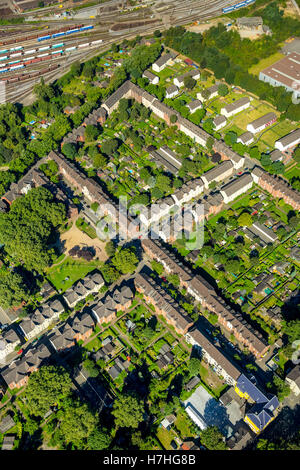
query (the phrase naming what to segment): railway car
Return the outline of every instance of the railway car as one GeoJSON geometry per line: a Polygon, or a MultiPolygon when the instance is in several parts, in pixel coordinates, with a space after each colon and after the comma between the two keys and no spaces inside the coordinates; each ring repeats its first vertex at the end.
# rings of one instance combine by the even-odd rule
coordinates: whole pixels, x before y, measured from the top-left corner
{"type": "Polygon", "coordinates": [[[76,29],[73,29],[66,31],[66,35],[72,34],[76,32],[79,32],[79,28],[74,28],[76,29]]]}
{"type": "Polygon", "coordinates": [[[235,5],[234,4],[234,8],[235,10],[240,8],[246,6],[246,1],[242,2],[241,2],[235,5]]]}
{"type": "Polygon", "coordinates": [[[47,51],[46,53],[40,54],[36,56],[39,58],[40,58],[48,55],[47,51]]]}
{"type": "Polygon", "coordinates": [[[10,58],[12,58],[18,57],[22,56],[22,53],[20,52],[12,54],[11,53],[10,58]]]}
{"type": "Polygon", "coordinates": [[[36,57],[32,57],[28,58],[23,62],[25,66],[26,65],[30,65],[35,58],[36,57]]]}
{"type": "Polygon", "coordinates": [[[11,48],[10,49],[11,52],[23,50],[23,46],[17,46],[19,47],[11,48]]]}
{"type": "Polygon", "coordinates": [[[78,45],[78,48],[82,48],[90,46],[89,45],[89,43],[86,43],[78,45]]]}
{"type": "Polygon", "coordinates": [[[67,33],[65,32],[58,32],[60,33],[56,33],[52,35],[52,38],[55,38],[63,36],[67,33]]]}
{"type": "Polygon", "coordinates": [[[4,73],[9,71],[9,69],[7,68],[1,68],[0,71],[0,73],[4,73]]]}
{"type": "Polygon", "coordinates": [[[8,50],[6,49],[4,50],[0,50],[0,54],[3,54],[8,52],[8,50]]]}
{"type": "Polygon", "coordinates": [[[50,35],[39,37],[37,38],[38,42],[40,42],[44,40],[51,39],[51,36],[50,35]]]}
{"type": "Polygon", "coordinates": [[[36,49],[30,49],[32,50],[24,51],[24,55],[26,55],[31,54],[36,52],[36,49]]]}
{"type": "Polygon", "coordinates": [[[50,46],[43,46],[45,47],[41,47],[38,49],[40,52],[50,49],[50,46]]]}
{"type": "Polygon", "coordinates": [[[16,70],[22,68],[26,67],[24,65],[23,63],[22,65],[18,65],[11,67],[10,66],[10,71],[16,70]]]}
{"type": "Polygon", "coordinates": [[[1,61],[5,60],[9,58],[8,56],[2,56],[4,57],[0,57],[0,61],[1,61]]]}
{"type": "Polygon", "coordinates": [[[64,46],[64,43],[60,43],[52,45],[52,49],[58,48],[64,46]]]}
{"type": "Polygon", "coordinates": [[[223,8],[222,11],[224,13],[230,13],[228,12],[234,11],[235,7],[234,9],[234,6],[230,6],[230,7],[223,8]]]}
{"type": "Polygon", "coordinates": [[[72,47],[67,48],[66,47],[65,52],[69,52],[75,50],[76,50],[76,46],[72,46],[72,47]]]}
{"type": "Polygon", "coordinates": [[[59,55],[63,54],[64,51],[62,50],[57,50],[59,51],[54,51],[50,53],[54,56],[55,55],[59,55]]]}
{"type": "Polygon", "coordinates": [[[84,26],[80,28],[80,31],[83,31],[92,29],[95,27],[92,25],[87,25],[89,26],[84,26]]]}
{"type": "Polygon", "coordinates": [[[8,62],[8,65],[11,65],[16,64],[21,62],[21,60],[16,60],[18,61],[14,61],[8,62]]]}
{"type": "Polygon", "coordinates": [[[92,41],[91,44],[94,45],[102,43],[103,41],[101,38],[100,40],[92,41]]]}

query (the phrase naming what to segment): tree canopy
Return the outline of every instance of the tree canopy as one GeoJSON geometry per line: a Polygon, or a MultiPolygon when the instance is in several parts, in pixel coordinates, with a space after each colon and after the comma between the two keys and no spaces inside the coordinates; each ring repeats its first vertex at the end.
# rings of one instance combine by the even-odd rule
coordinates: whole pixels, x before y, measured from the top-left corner
{"type": "Polygon", "coordinates": [[[123,394],[115,400],[112,413],[115,418],[115,425],[118,427],[126,427],[137,428],[140,422],[143,420],[144,406],[141,400],[139,400],[136,396],[128,394],[123,394]]]}
{"type": "Polygon", "coordinates": [[[24,264],[27,269],[34,269],[39,272],[43,271],[53,260],[54,250],[50,247],[51,235],[53,235],[57,227],[62,224],[66,217],[66,209],[64,204],[57,202],[49,190],[44,187],[34,188],[25,195],[19,198],[13,202],[8,213],[0,214],[0,239],[5,245],[5,251],[17,261],[24,264]]]}
{"type": "Polygon", "coordinates": [[[70,394],[72,385],[72,382],[68,372],[63,367],[50,365],[48,366],[43,366],[37,371],[31,374],[25,391],[27,405],[30,412],[30,414],[37,416],[43,416],[51,407],[70,394]]]}

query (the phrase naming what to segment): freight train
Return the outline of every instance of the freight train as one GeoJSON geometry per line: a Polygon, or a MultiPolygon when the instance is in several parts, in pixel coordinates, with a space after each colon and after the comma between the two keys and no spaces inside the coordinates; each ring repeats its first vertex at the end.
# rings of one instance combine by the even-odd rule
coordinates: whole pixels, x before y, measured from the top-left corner
{"type": "MultiPolygon", "coordinates": [[[[71,34],[74,32],[80,31],[84,31],[87,29],[80,29],[82,28],[86,28],[83,23],[79,25],[71,26],[66,26],[59,29],[57,29],[53,31],[48,35],[50,40],[51,37],[55,37],[55,34],[63,33],[66,34],[71,34]]],[[[15,38],[13,39],[9,39],[5,41],[0,41],[0,46],[14,44],[20,42],[36,39],[37,39],[41,38],[40,33],[34,33],[36,34],[27,35],[20,37],[15,38]]],[[[88,28],[90,29],[94,28],[89,26],[88,28]]]]}
{"type": "Polygon", "coordinates": [[[255,0],[246,0],[244,1],[239,3],[232,6],[229,6],[222,9],[223,14],[224,13],[228,13],[238,9],[241,8],[245,7],[255,2],[255,0]]]}

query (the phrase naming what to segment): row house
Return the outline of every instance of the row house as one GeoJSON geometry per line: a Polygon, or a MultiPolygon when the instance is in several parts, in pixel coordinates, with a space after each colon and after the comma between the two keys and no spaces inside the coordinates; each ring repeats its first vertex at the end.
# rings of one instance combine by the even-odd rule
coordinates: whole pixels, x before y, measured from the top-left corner
{"type": "Polygon", "coordinates": [[[252,327],[240,314],[229,307],[222,298],[215,294],[208,297],[204,306],[209,310],[215,313],[218,317],[218,322],[229,332],[235,336],[235,338],[248,348],[251,353],[258,359],[263,357],[268,352],[269,346],[260,333],[252,328],[252,327]]]}
{"type": "Polygon", "coordinates": [[[223,377],[227,384],[231,385],[235,385],[237,380],[241,373],[237,367],[223,355],[222,351],[213,344],[201,333],[199,329],[196,328],[186,333],[185,337],[188,343],[195,347],[200,353],[203,358],[208,364],[212,366],[218,375],[223,377]]]}
{"type": "Polygon", "coordinates": [[[66,350],[74,346],[80,341],[86,341],[93,333],[95,324],[93,319],[91,315],[87,313],[79,313],[69,320],[59,329],[56,332],[49,336],[49,341],[54,349],[57,351],[61,351],[66,350]]]}
{"type": "Polygon", "coordinates": [[[185,334],[193,324],[193,322],[183,309],[174,300],[169,294],[150,277],[143,273],[138,273],[135,278],[135,286],[137,291],[143,294],[146,301],[154,305],[156,313],[163,316],[168,324],[172,325],[178,334],[185,334]]]}
{"type": "Polygon", "coordinates": [[[202,217],[198,220],[200,221],[204,218],[208,219],[211,215],[215,215],[221,211],[223,207],[224,203],[223,197],[220,192],[217,191],[209,194],[202,199],[203,200],[198,201],[198,204],[203,203],[204,208],[202,217]]]}
{"type": "Polygon", "coordinates": [[[151,72],[152,71],[146,70],[143,73],[142,77],[146,78],[148,79],[150,84],[152,84],[157,85],[159,82],[159,77],[151,72]]]}
{"type": "Polygon", "coordinates": [[[220,189],[220,192],[224,199],[224,202],[227,204],[232,201],[237,197],[242,194],[246,192],[252,187],[253,183],[253,179],[251,175],[252,174],[246,173],[245,174],[239,177],[233,181],[227,184],[220,189]]]}
{"type": "Polygon", "coordinates": [[[300,142],[300,128],[298,128],[287,135],[280,139],[275,142],[275,148],[283,152],[291,148],[296,147],[300,142]]]}
{"type": "MultiPolygon", "coordinates": [[[[64,203],[66,207],[68,212],[68,216],[72,217],[78,214],[78,210],[74,204],[69,199],[65,193],[55,184],[51,182],[47,176],[35,165],[35,166],[26,173],[24,177],[20,179],[19,183],[12,183],[12,184],[8,192],[4,194],[1,201],[3,206],[2,212],[7,212],[11,204],[17,199],[22,196],[27,194],[31,189],[39,187],[43,187],[49,190],[55,197],[58,202],[64,203]]],[[[39,165],[48,159],[44,159],[38,162],[38,166],[39,165]]]]}
{"type": "Polygon", "coordinates": [[[246,131],[246,132],[240,135],[237,139],[237,143],[240,143],[246,146],[248,146],[252,143],[254,142],[254,136],[250,131],[246,131]]]}
{"type": "Polygon", "coordinates": [[[162,264],[167,273],[177,274],[180,280],[181,286],[185,287],[190,295],[205,308],[217,315],[219,323],[228,331],[233,334],[241,342],[258,358],[263,357],[268,349],[268,345],[260,333],[254,330],[241,315],[230,308],[221,297],[218,296],[213,287],[200,275],[196,275],[173,255],[168,249],[164,247],[156,240],[146,239],[142,241],[142,247],[145,252],[150,258],[154,259],[162,264]]]}
{"type": "Polygon", "coordinates": [[[229,104],[221,109],[220,113],[226,117],[227,118],[228,118],[248,108],[252,99],[251,97],[243,97],[229,104]]]}
{"type": "MultiPolygon", "coordinates": [[[[208,95],[207,100],[209,100],[217,96],[218,94],[219,83],[216,84],[211,86],[205,89],[208,95]]],[[[201,92],[197,93],[197,98],[202,101],[204,101],[207,99],[202,95],[203,89],[201,92]]]]}
{"type": "Polygon", "coordinates": [[[92,202],[97,202],[100,204],[106,204],[109,200],[99,184],[94,181],[93,179],[89,178],[77,169],[75,165],[67,160],[61,155],[51,151],[48,156],[48,158],[54,160],[57,164],[59,168],[59,172],[63,175],[68,183],[77,190],[83,193],[87,199],[88,199],[92,202]]]}
{"type": "Polygon", "coordinates": [[[179,116],[176,123],[178,129],[197,143],[205,147],[206,145],[207,140],[210,136],[208,133],[198,126],[191,122],[187,119],[180,116],[179,116]]]}
{"type": "Polygon", "coordinates": [[[114,110],[118,108],[119,103],[120,99],[124,98],[128,99],[131,98],[131,82],[127,80],[110,96],[106,99],[106,100],[102,105],[102,106],[107,112],[109,116],[114,110]]]}
{"type": "Polygon", "coordinates": [[[230,160],[226,160],[210,170],[204,173],[201,177],[204,183],[205,188],[208,189],[210,184],[214,182],[220,182],[232,175],[234,167],[230,160]]]}
{"type": "Polygon", "coordinates": [[[30,317],[23,320],[19,323],[19,327],[26,340],[29,340],[38,335],[43,331],[47,329],[50,325],[58,319],[60,314],[64,312],[64,308],[62,304],[59,300],[55,300],[47,303],[39,307],[30,317]]]}
{"type": "MultiPolygon", "coordinates": [[[[36,187],[45,186],[49,186],[50,182],[48,178],[44,175],[44,173],[38,169],[37,165],[36,165],[31,169],[20,179],[18,183],[12,183],[9,190],[2,196],[2,200],[7,204],[7,208],[17,199],[23,195],[25,195],[32,189],[36,187]]],[[[38,166],[45,161],[43,158],[43,162],[39,160],[38,166]]]]}
{"type": "Polygon", "coordinates": [[[66,291],[63,296],[65,301],[70,308],[72,308],[80,301],[84,299],[89,295],[99,292],[99,289],[104,286],[104,282],[103,278],[99,272],[96,272],[92,274],[88,274],[85,278],[80,280],[66,291]]]}
{"type": "Polygon", "coordinates": [[[200,100],[194,99],[196,100],[193,100],[189,103],[186,105],[190,112],[192,114],[197,111],[197,110],[202,108],[202,104],[200,100]]]}
{"type": "Polygon", "coordinates": [[[85,128],[88,125],[92,125],[97,126],[99,123],[102,127],[106,121],[107,113],[105,108],[101,106],[88,115],[84,120],[82,124],[85,128]]]}
{"type": "Polygon", "coordinates": [[[201,177],[188,181],[187,183],[183,184],[181,188],[177,189],[171,196],[174,200],[177,205],[181,205],[189,201],[194,198],[198,197],[204,190],[204,185],[203,181],[201,177]]]}
{"type": "Polygon", "coordinates": [[[253,121],[247,125],[247,130],[254,134],[258,133],[265,129],[267,127],[274,123],[277,119],[277,115],[273,112],[270,112],[253,121]]]}
{"type": "Polygon", "coordinates": [[[166,216],[170,213],[171,209],[175,207],[173,197],[169,196],[158,200],[156,204],[151,206],[151,208],[143,208],[143,210],[140,214],[138,218],[139,222],[141,222],[145,227],[149,227],[154,224],[159,222],[162,218],[166,216]]]}
{"type": "Polygon", "coordinates": [[[188,77],[190,77],[194,79],[194,80],[198,80],[200,78],[200,74],[199,70],[195,69],[194,69],[178,77],[174,78],[173,82],[176,86],[181,87],[184,85],[184,79],[188,77]]]}
{"type": "Polygon", "coordinates": [[[251,173],[254,181],[257,184],[262,188],[269,192],[273,197],[282,198],[286,204],[290,205],[296,210],[300,210],[300,193],[296,190],[292,189],[288,182],[279,177],[271,175],[260,167],[256,166],[251,173]]]}
{"type": "Polygon", "coordinates": [[[124,311],[130,307],[132,303],[133,297],[133,293],[129,287],[125,285],[121,287],[116,287],[113,292],[110,292],[93,307],[92,313],[97,323],[101,324],[110,322],[116,319],[116,314],[120,311],[124,311]]]}
{"type": "Polygon", "coordinates": [[[11,353],[14,352],[15,348],[21,344],[21,343],[20,339],[16,333],[13,329],[7,329],[3,331],[2,332],[0,336],[0,359],[3,360],[11,353]]]}
{"type": "Polygon", "coordinates": [[[173,54],[169,53],[162,55],[157,61],[152,64],[152,66],[153,70],[159,73],[160,72],[168,65],[172,64],[173,60],[173,54]]]}
{"type": "Polygon", "coordinates": [[[244,165],[245,163],[245,159],[235,152],[221,140],[215,140],[213,146],[213,150],[219,154],[221,155],[222,160],[230,160],[233,165],[234,169],[237,170],[241,169],[244,165]]]}
{"type": "Polygon", "coordinates": [[[40,366],[46,362],[50,358],[51,354],[48,348],[43,344],[42,344],[32,349],[27,350],[23,357],[11,363],[1,374],[3,379],[7,385],[11,389],[20,388],[27,384],[29,377],[31,373],[38,370],[40,366]]]}

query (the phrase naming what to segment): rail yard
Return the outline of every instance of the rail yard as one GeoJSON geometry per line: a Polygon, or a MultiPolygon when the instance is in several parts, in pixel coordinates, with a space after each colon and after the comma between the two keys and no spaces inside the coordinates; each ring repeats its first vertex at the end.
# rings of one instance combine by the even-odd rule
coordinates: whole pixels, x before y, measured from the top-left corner
{"type": "MultiPolygon", "coordinates": [[[[145,1],[137,11],[124,7],[126,2],[112,0],[94,7],[88,7],[80,10],[80,22],[75,12],[72,18],[52,19],[41,19],[36,26],[31,24],[3,26],[0,32],[0,78],[5,86],[5,101],[30,103],[33,86],[42,78],[48,83],[64,74],[73,62],[77,61],[82,62],[105,50],[114,43],[140,35],[151,34],[157,29],[163,30],[172,25],[182,25],[190,22],[207,20],[224,12],[245,5],[247,1],[236,4],[230,0],[220,0],[214,1],[208,0],[184,1],[180,3],[172,1],[157,2],[150,8],[145,1]],[[92,16],[91,8],[96,9],[96,15],[92,16]]],[[[247,0],[251,3],[255,0],[247,0]]]]}

